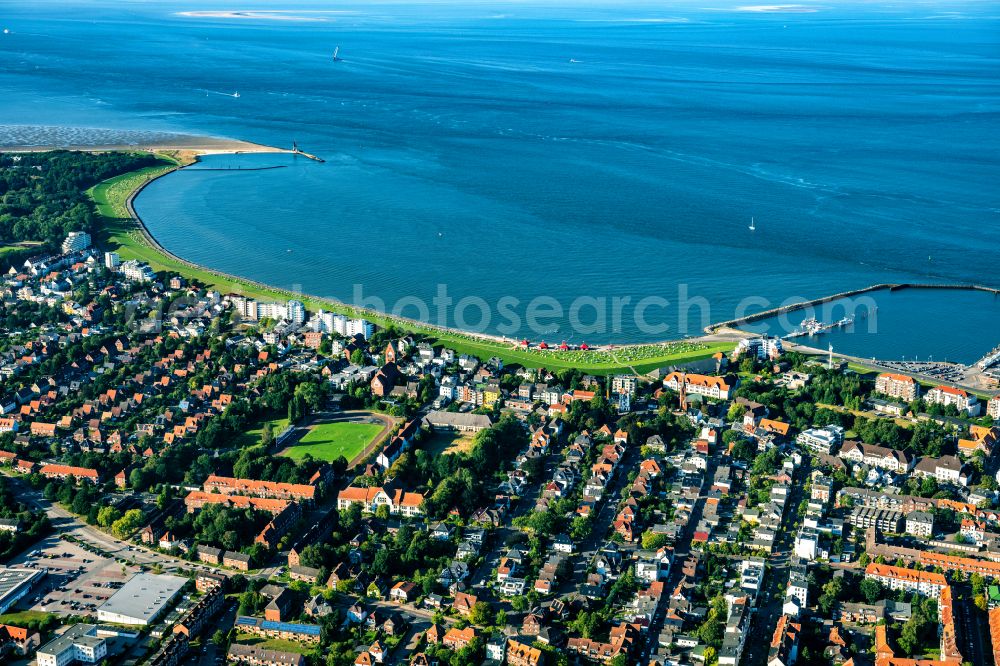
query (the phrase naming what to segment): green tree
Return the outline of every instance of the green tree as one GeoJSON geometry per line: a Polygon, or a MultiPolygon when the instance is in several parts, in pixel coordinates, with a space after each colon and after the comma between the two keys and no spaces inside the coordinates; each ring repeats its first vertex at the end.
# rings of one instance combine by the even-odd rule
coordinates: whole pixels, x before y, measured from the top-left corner
{"type": "Polygon", "coordinates": [[[481,626],[489,626],[493,624],[496,617],[492,605],[484,601],[478,601],[473,607],[470,613],[470,620],[475,624],[481,626]]]}
{"type": "Polygon", "coordinates": [[[97,524],[101,527],[108,528],[120,517],[120,513],[116,508],[109,506],[105,506],[98,509],[97,524]]]}
{"type": "Polygon", "coordinates": [[[873,604],[883,597],[883,587],[881,583],[874,579],[865,578],[860,584],[859,588],[860,591],[869,604],[873,604]]]}
{"type": "Polygon", "coordinates": [[[141,510],[137,509],[132,509],[125,512],[122,517],[114,522],[111,527],[112,534],[120,539],[125,539],[141,526],[143,521],[143,514],[141,510]]]}

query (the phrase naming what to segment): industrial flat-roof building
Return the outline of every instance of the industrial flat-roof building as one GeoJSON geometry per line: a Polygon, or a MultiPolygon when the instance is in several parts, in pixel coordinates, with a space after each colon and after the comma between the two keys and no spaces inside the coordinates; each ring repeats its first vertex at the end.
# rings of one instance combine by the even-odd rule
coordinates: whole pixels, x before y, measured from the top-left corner
{"type": "Polygon", "coordinates": [[[177,596],[188,581],[184,578],[163,574],[138,573],[96,610],[99,622],[132,625],[148,625],[154,622],[177,596]]]}
{"type": "Polygon", "coordinates": [[[34,586],[46,575],[47,569],[33,569],[0,567],[0,613],[4,613],[22,598],[29,593],[34,586]]]}

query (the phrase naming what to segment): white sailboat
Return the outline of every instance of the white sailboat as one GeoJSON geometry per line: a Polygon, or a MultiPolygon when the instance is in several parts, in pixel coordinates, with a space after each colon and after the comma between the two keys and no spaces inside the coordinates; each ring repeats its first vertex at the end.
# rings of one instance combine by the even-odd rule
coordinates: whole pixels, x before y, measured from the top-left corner
{"type": "Polygon", "coordinates": [[[751,223],[748,227],[750,231],[754,231],[756,230],[754,217],[751,218],[751,223]]]}
{"type": "Polygon", "coordinates": [[[339,57],[339,45],[335,47],[335,51],[333,52],[332,59],[336,62],[341,60],[339,57]]]}

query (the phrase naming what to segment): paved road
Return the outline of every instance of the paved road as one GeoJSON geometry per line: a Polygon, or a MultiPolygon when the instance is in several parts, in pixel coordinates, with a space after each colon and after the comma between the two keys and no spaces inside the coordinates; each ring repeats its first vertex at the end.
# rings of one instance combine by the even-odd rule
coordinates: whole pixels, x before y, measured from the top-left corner
{"type": "Polygon", "coordinates": [[[958,647],[963,657],[963,661],[974,664],[988,664],[992,658],[992,647],[989,643],[990,632],[987,619],[984,613],[974,605],[971,587],[967,584],[958,584],[953,586],[954,597],[954,618],[957,626],[958,640],[958,647]]]}
{"type": "Polygon", "coordinates": [[[801,480],[809,475],[808,463],[797,471],[795,477],[800,481],[793,482],[773,552],[767,559],[768,568],[764,585],[758,598],[758,607],[752,620],[742,659],[742,666],[765,666],[768,657],[770,642],[784,603],[784,593],[787,587],[789,576],[789,562],[799,521],[798,508],[804,495],[801,480]]]}

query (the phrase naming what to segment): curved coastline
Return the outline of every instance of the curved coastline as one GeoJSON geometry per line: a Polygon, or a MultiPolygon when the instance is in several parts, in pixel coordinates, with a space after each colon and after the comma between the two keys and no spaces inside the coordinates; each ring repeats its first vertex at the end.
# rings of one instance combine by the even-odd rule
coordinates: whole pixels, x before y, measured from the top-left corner
{"type": "MultiPolygon", "coordinates": [[[[408,327],[434,330],[442,333],[457,334],[490,342],[507,344],[513,342],[508,338],[442,326],[350,305],[336,299],[292,291],[197,264],[178,256],[161,245],[151,233],[134,209],[134,199],[151,183],[164,176],[190,165],[179,165],[145,181],[129,195],[125,202],[125,207],[138,229],[145,242],[158,252],[177,262],[199,271],[205,272],[234,283],[246,285],[292,298],[304,299],[329,305],[332,309],[339,310],[349,314],[398,323],[408,327]]],[[[192,164],[199,162],[197,156],[192,164]]]]}

